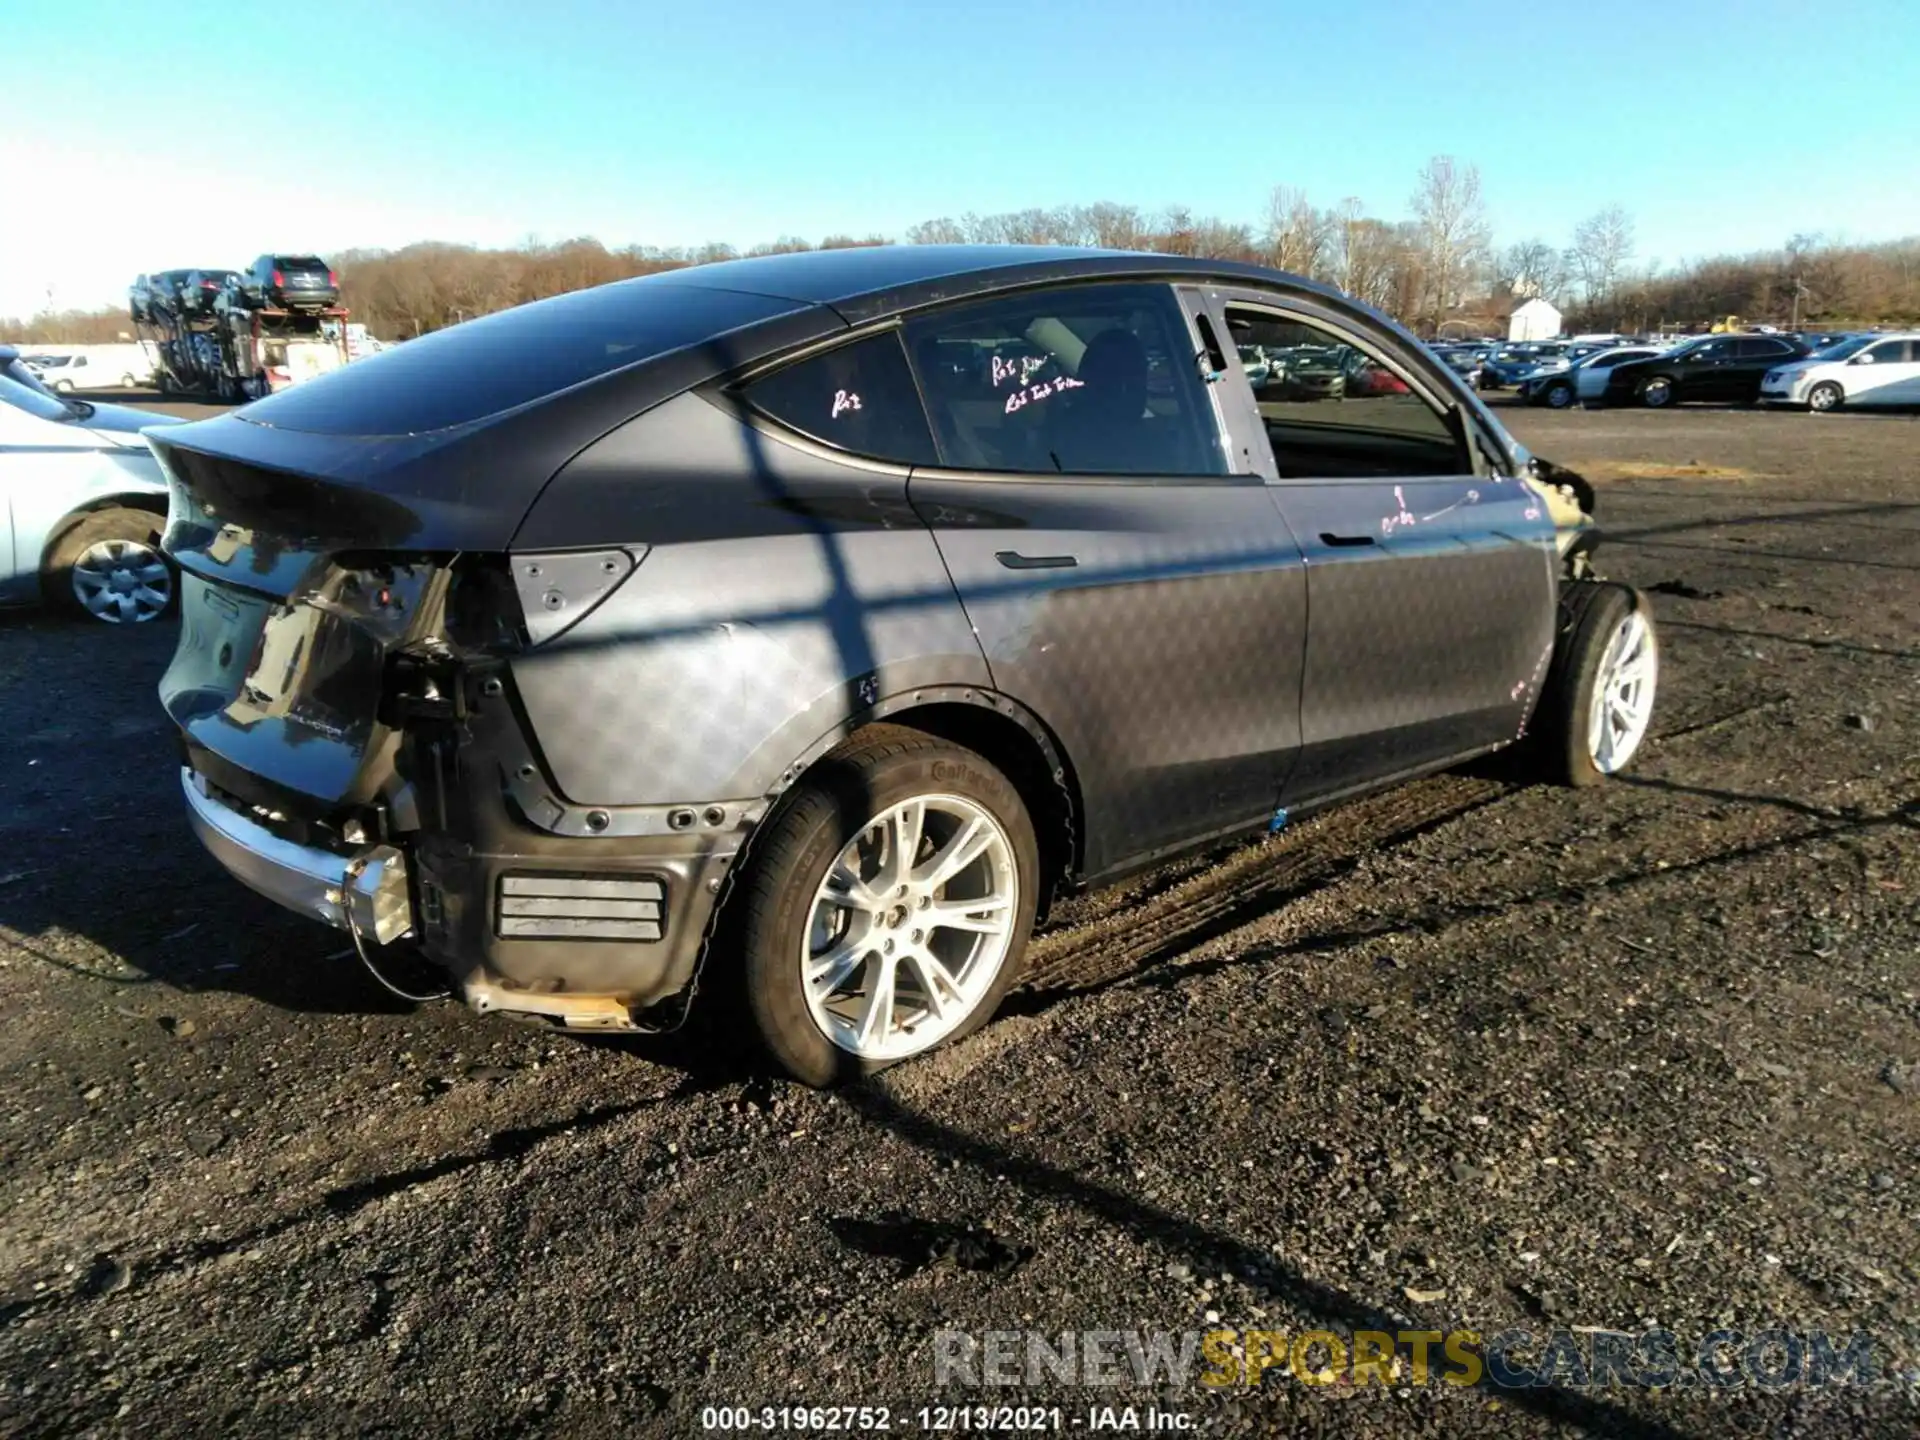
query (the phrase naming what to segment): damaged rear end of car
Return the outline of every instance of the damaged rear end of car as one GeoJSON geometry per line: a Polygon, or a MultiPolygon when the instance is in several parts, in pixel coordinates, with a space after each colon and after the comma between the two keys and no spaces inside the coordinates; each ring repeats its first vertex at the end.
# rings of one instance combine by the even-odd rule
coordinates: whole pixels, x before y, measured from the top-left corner
{"type": "Polygon", "coordinates": [[[196,834],[236,878],[275,901],[349,932],[357,946],[375,950],[411,939],[475,1008],[544,1016],[574,1027],[629,1028],[634,1012],[685,986],[691,947],[666,943],[705,926],[709,885],[733,852],[720,835],[608,836],[563,836],[530,822],[524,797],[540,792],[544,768],[519,719],[510,665],[565,613],[577,618],[644,560],[644,548],[513,558],[508,553],[367,543],[383,537],[380,508],[350,495],[315,504],[315,481],[159,444],[173,489],[166,547],[183,573],[182,634],[161,686],[161,699],[181,738],[183,791],[196,834]],[[308,490],[300,509],[344,522],[334,535],[272,529],[274,505],[249,506],[248,488],[283,506],[288,493],[308,490]]]}
{"type": "Polygon", "coordinates": [[[148,437],[170,487],[165,549],[181,570],[181,636],[159,696],[180,737],[182,794],[196,835],[233,876],[266,897],[345,932],[384,984],[382,957],[424,956],[471,1007],[585,1029],[639,1029],[641,1012],[689,988],[721,878],[739,848],[746,816],[662,809],[655,825],[611,824],[603,811],[565,799],[534,739],[515,680],[515,663],[578,622],[645,563],[647,544],[515,550],[514,537],[548,482],[582,446],[760,345],[768,319],[777,341],[820,324],[789,303],[725,298],[749,332],[737,347],[713,343],[700,299],[656,292],[650,309],[616,336],[592,337],[571,368],[493,380],[493,393],[436,401],[487,363],[485,339],[443,332],[236,413],[148,437]],[[381,363],[414,352],[379,386],[381,363]]]}

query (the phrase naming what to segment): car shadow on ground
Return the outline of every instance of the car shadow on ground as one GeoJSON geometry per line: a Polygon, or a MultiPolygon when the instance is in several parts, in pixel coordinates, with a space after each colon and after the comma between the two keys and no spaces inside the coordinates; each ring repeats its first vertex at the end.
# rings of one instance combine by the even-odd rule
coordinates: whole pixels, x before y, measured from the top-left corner
{"type": "MultiPolygon", "coordinates": [[[[945,1160],[976,1168],[1014,1185],[1032,1198],[1067,1204],[1141,1244],[1163,1248],[1198,1270],[1232,1273],[1273,1300],[1340,1330],[1400,1334],[1408,1328],[1405,1320],[1334,1285],[1311,1278],[1266,1248],[1044,1161],[1016,1153],[907,1108],[875,1085],[847,1090],[847,1105],[872,1125],[945,1160]]],[[[1625,1435],[1677,1440],[1686,1432],[1601,1398],[1545,1382],[1522,1389],[1500,1388],[1482,1379],[1483,1392],[1554,1423],[1575,1426],[1588,1435],[1625,1435]]],[[[895,1216],[881,1222],[837,1217],[828,1225],[842,1245],[895,1258],[925,1237],[895,1216]]],[[[1247,1389],[1240,1407],[1261,1406],[1262,1393],[1247,1389]]]]}

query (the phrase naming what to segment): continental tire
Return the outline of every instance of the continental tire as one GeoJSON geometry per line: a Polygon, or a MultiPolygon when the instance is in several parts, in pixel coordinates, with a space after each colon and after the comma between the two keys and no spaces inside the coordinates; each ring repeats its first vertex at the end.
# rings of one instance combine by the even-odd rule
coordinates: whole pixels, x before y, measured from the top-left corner
{"type": "Polygon", "coordinates": [[[743,952],[744,999],[755,1029],[774,1060],[792,1077],[818,1087],[870,1074],[970,1033],[989,1019],[1020,971],[1035,911],[1038,883],[1037,849],[1032,824],[1017,789],[994,766],[970,751],[909,728],[882,725],[866,728],[807,772],[753,841],[738,895],[735,934],[743,952]]]}

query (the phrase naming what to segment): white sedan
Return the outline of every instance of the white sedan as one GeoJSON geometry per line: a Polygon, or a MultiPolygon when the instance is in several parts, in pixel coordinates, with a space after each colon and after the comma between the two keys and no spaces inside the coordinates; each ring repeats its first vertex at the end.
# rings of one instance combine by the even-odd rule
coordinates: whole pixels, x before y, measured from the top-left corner
{"type": "Polygon", "coordinates": [[[1762,403],[1795,405],[1820,413],[1844,407],[1920,406],[1920,333],[1908,333],[1854,336],[1795,363],[1772,370],[1763,379],[1759,394],[1762,403]]]}

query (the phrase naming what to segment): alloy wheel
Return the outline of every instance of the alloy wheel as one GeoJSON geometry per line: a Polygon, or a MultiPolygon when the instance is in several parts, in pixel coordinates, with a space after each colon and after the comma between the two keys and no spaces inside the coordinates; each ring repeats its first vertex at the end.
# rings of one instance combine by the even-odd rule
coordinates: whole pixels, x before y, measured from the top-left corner
{"type": "Polygon", "coordinates": [[[164,613],[172,599],[173,575],[159,552],[151,545],[132,539],[105,539],[90,545],[71,567],[71,583],[75,597],[87,612],[103,622],[117,624],[144,623],[164,613]]]}
{"type": "Polygon", "coordinates": [[[961,1027],[990,992],[1008,957],[1019,911],[1019,874],[1008,834],[989,810],[962,795],[919,795],[878,814],[841,850],[816,891],[798,961],[811,1018],[834,1046],[866,1062],[893,1061],[930,1048],[961,1027]]]}
{"type": "Polygon", "coordinates": [[[1639,608],[1624,617],[1608,642],[1596,674],[1588,726],[1588,750],[1596,769],[1604,774],[1616,773],[1628,763],[1644,738],[1651,718],[1658,675],[1658,654],[1653,629],[1639,608]]]}

